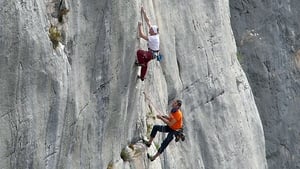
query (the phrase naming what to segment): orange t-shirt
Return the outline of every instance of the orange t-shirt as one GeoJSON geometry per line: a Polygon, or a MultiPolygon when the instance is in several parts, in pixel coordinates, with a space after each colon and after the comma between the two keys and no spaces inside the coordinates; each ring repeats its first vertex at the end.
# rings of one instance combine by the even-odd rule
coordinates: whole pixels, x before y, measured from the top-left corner
{"type": "Polygon", "coordinates": [[[172,126],[168,126],[172,129],[175,130],[181,129],[183,124],[182,112],[178,109],[176,112],[172,113],[170,113],[169,118],[170,122],[171,121],[174,119],[176,119],[176,124],[175,122],[172,126]]]}

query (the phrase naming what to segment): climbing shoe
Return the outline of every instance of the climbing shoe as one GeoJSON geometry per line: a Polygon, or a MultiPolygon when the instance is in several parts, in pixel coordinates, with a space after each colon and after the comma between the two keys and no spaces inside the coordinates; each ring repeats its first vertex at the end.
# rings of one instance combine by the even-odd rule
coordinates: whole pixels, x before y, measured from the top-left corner
{"type": "Polygon", "coordinates": [[[152,144],[147,141],[143,139],[143,143],[148,147],[152,146],[150,145],[152,144]]]}
{"type": "Polygon", "coordinates": [[[144,78],[140,78],[142,77],[138,75],[137,78],[140,79],[142,80],[140,81],[144,81],[144,78]]]}
{"type": "Polygon", "coordinates": [[[134,64],[137,66],[141,66],[145,67],[147,65],[144,63],[138,63],[137,59],[134,64]]]}
{"type": "Polygon", "coordinates": [[[178,135],[176,135],[175,138],[175,142],[178,142],[180,140],[180,136],[178,135]]]}
{"type": "Polygon", "coordinates": [[[135,64],[137,66],[141,66],[141,63],[140,65],[136,59],[135,64]]]}
{"type": "Polygon", "coordinates": [[[150,161],[154,161],[156,159],[152,159],[154,158],[150,155],[149,154],[148,152],[147,155],[147,156],[150,161]]]}
{"type": "Polygon", "coordinates": [[[181,140],[184,141],[185,141],[185,136],[182,132],[181,140]]]}

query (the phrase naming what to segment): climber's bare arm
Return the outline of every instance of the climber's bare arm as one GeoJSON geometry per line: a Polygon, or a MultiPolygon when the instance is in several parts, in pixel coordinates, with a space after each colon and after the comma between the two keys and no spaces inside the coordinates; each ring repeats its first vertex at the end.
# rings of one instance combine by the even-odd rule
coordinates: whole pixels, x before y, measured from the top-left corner
{"type": "Polygon", "coordinates": [[[151,24],[149,18],[146,13],[143,7],[141,7],[141,11],[144,16],[144,18],[149,28],[151,27],[151,24]]]}
{"type": "Polygon", "coordinates": [[[148,41],[148,37],[146,36],[142,30],[142,23],[140,22],[138,22],[138,26],[139,36],[145,40],[148,41]]]}

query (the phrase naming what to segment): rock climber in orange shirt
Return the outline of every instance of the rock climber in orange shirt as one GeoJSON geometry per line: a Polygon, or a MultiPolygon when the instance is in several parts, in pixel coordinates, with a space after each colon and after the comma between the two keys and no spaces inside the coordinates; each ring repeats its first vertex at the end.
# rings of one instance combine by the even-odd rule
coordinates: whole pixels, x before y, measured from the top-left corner
{"type": "MultiPolygon", "coordinates": [[[[163,122],[168,125],[154,125],[153,128],[151,132],[149,141],[145,141],[144,139],[144,143],[149,147],[150,147],[153,140],[157,132],[164,132],[168,133],[167,137],[165,138],[157,152],[154,156],[152,156],[148,154],[147,155],[150,160],[153,161],[162,153],[171,141],[173,140],[174,136],[176,137],[176,141],[178,141],[177,139],[178,133],[181,129],[182,131],[183,123],[183,116],[181,111],[180,108],[182,104],[182,101],[180,100],[174,100],[172,104],[172,108],[170,113],[169,116],[167,116],[157,115],[157,118],[163,121],[163,122]]],[[[181,139],[184,140],[184,136],[182,134],[181,137],[182,135],[181,139]]]]}

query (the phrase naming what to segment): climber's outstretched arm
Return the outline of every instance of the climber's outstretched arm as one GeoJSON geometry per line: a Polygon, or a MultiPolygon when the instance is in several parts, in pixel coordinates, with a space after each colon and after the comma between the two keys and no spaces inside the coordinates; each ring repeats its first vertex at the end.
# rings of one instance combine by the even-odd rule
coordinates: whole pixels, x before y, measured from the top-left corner
{"type": "Polygon", "coordinates": [[[138,22],[138,26],[139,36],[145,40],[148,41],[148,37],[143,33],[142,28],[142,23],[140,22],[138,22]]]}
{"type": "Polygon", "coordinates": [[[141,7],[141,11],[144,16],[144,18],[149,28],[151,27],[151,24],[149,18],[146,13],[143,7],[141,7]]]}

